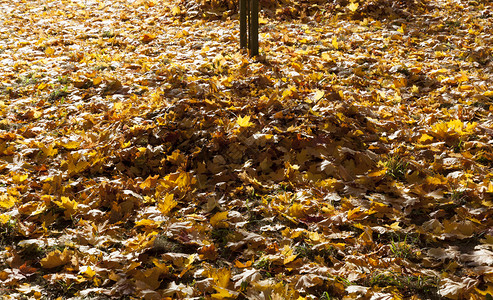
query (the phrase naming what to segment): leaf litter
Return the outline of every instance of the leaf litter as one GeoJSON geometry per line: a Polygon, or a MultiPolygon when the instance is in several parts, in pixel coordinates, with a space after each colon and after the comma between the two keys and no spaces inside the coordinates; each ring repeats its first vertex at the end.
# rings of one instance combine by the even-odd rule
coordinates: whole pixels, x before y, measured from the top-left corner
{"type": "Polygon", "coordinates": [[[95,1],[1,1],[0,63],[2,72],[0,90],[0,253],[2,297],[14,299],[24,295],[38,299],[72,298],[215,299],[484,299],[492,296],[493,264],[493,194],[492,5],[476,1],[261,1],[261,56],[252,59],[238,49],[237,3],[230,1],[95,1]]]}

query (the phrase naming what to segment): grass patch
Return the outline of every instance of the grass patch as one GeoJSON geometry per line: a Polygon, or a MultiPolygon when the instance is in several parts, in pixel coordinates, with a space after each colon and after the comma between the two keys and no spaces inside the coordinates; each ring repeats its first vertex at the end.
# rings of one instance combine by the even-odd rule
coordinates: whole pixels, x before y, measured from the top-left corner
{"type": "Polygon", "coordinates": [[[412,258],[416,255],[413,249],[414,245],[408,243],[407,240],[407,235],[402,242],[399,237],[397,241],[392,238],[391,240],[390,249],[393,255],[393,256],[406,259],[408,258],[412,258]]]}
{"type": "Polygon", "coordinates": [[[380,273],[375,273],[370,275],[365,281],[365,286],[386,288],[390,287],[394,287],[403,292],[403,296],[405,297],[413,295],[418,295],[426,297],[428,299],[438,299],[438,278],[434,277],[417,275],[408,275],[396,274],[392,272],[384,272],[380,273]]]}
{"type": "Polygon", "coordinates": [[[383,163],[384,167],[386,167],[387,171],[386,175],[393,179],[397,180],[401,180],[405,179],[405,177],[409,163],[405,162],[402,158],[397,155],[392,155],[384,162],[383,163]]]}
{"type": "Polygon", "coordinates": [[[64,86],[63,88],[59,88],[55,90],[48,96],[48,100],[49,102],[53,102],[58,100],[61,99],[63,100],[68,94],[68,86],[64,86]]]}

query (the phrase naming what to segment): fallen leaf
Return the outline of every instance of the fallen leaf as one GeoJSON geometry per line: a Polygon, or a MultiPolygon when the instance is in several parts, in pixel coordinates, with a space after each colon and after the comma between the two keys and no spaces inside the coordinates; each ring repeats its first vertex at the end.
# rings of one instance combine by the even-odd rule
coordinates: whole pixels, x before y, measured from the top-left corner
{"type": "Polygon", "coordinates": [[[250,116],[246,116],[242,117],[238,117],[236,123],[241,127],[250,127],[255,125],[251,122],[250,121],[250,116]]]}
{"type": "Polygon", "coordinates": [[[50,252],[42,259],[40,261],[41,266],[48,269],[55,268],[66,264],[69,263],[71,258],[74,253],[66,248],[65,248],[62,253],[60,250],[57,250],[50,252]]]}
{"type": "Polygon", "coordinates": [[[212,216],[210,220],[210,224],[214,227],[228,227],[228,223],[226,221],[228,217],[228,212],[226,211],[222,212],[219,212],[212,216]]]}

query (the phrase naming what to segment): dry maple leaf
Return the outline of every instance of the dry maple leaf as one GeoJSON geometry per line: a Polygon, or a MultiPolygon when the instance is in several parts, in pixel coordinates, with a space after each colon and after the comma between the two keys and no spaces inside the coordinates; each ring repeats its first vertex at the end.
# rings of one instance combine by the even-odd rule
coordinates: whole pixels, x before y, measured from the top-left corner
{"type": "Polygon", "coordinates": [[[47,256],[40,260],[40,263],[43,268],[49,268],[47,269],[58,267],[66,264],[69,263],[72,258],[74,254],[74,252],[65,248],[62,253],[60,250],[56,250],[51,252],[47,254],[47,256]]]}

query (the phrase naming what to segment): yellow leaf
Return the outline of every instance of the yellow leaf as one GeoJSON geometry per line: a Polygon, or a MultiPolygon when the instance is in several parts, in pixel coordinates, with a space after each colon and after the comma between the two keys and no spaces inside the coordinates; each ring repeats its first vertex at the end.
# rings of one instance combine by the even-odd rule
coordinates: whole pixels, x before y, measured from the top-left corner
{"type": "Polygon", "coordinates": [[[418,140],[418,142],[423,143],[429,142],[433,140],[433,137],[427,134],[423,134],[418,140]]]}
{"type": "Polygon", "coordinates": [[[165,215],[167,215],[177,204],[177,203],[174,199],[173,200],[174,196],[173,194],[166,194],[164,198],[160,200],[157,207],[158,207],[159,211],[165,215]]]}
{"type": "Polygon", "coordinates": [[[460,120],[459,119],[455,119],[448,122],[447,123],[447,127],[452,130],[458,132],[462,132],[463,126],[464,128],[464,123],[460,120]]]}
{"type": "Polygon", "coordinates": [[[336,49],[340,48],[339,47],[336,36],[335,35],[332,39],[332,46],[336,49]]]}
{"type": "Polygon", "coordinates": [[[469,78],[466,73],[465,71],[461,71],[460,76],[456,77],[457,80],[460,84],[460,82],[464,82],[469,80],[469,78]]]}
{"type": "Polygon", "coordinates": [[[432,126],[432,131],[438,135],[439,137],[443,137],[442,138],[447,136],[447,132],[448,128],[446,124],[444,123],[439,123],[432,126]]]}
{"type": "Polygon", "coordinates": [[[167,273],[170,269],[172,266],[165,263],[163,263],[159,262],[159,260],[155,258],[152,262],[156,267],[158,269],[162,272],[160,273],[167,273]]]}
{"type": "Polygon", "coordinates": [[[283,264],[285,265],[293,261],[297,258],[297,254],[292,254],[288,256],[286,256],[283,260],[283,264]]]}
{"type": "Polygon", "coordinates": [[[179,6],[174,6],[172,10],[172,14],[176,16],[177,15],[181,14],[181,10],[179,6]]]}
{"type": "Polygon", "coordinates": [[[11,173],[11,175],[13,182],[19,184],[23,182],[28,178],[28,174],[25,174],[11,173]]]}
{"type": "Polygon", "coordinates": [[[355,12],[357,9],[359,5],[357,2],[351,2],[348,6],[349,10],[352,10],[350,11],[355,12]]]}
{"type": "Polygon", "coordinates": [[[390,228],[396,231],[398,231],[402,229],[403,228],[399,226],[399,222],[400,223],[398,220],[397,222],[395,222],[388,226],[390,228]]]}
{"type": "Polygon", "coordinates": [[[401,26],[397,31],[403,34],[405,33],[406,26],[407,25],[403,24],[401,26]]]}
{"type": "Polygon", "coordinates": [[[387,168],[383,168],[383,169],[369,173],[368,176],[369,177],[380,177],[386,175],[387,171],[387,168]]]}
{"type": "Polygon", "coordinates": [[[53,48],[49,47],[48,46],[45,50],[45,54],[48,56],[52,56],[55,52],[55,50],[53,48]]]}
{"type": "Polygon", "coordinates": [[[299,203],[294,203],[289,209],[288,211],[289,215],[295,218],[301,218],[305,216],[306,215],[305,211],[307,210],[303,207],[303,205],[299,203]]]}
{"type": "Polygon", "coordinates": [[[70,200],[70,198],[68,197],[63,196],[59,199],[61,199],[61,201],[52,201],[56,204],[61,208],[65,210],[65,214],[67,217],[73,215],[76,211],[78,204],[75,200],[70,200]]]}
{"type": "Polygon", "coordinates": [[[38,90],[42,90],[46,88],[48,85],[46,83],[43,83],[39,84],[37,88],[38,90]]]}
{"type": "Polygon", "coordinates": [[[325,93],[326,92],[317,89],[312,97],[313,101],[318,101],[324,97],[325,93]]]}
{"type": "Polygon", "coordinates": [[[350,220],[354,220],[362,218],[365,214],[365,212],[360,209],[362,208],[359,207],[357,207],[353,209],[348,211],[347,216],[348,214],[347,218],[350,220]]]}
{"type": "Polygon", "coordinates": [[[47,157],[51,157],[57,154],[58,153],[58,149],[54,148],[54,147],[53,143],[52,145],[45,147],[40,148],[47,157]]]}
{"type": "Polygon", "coordinates": [[[395,79],[394,77],[393,84],[395,88],[405,87],[407,84],[407,79],[404,77],[396,77],[395,79]]]}
{"type": "Polygon", "coordinates": [[[114,102],[113,109],[117,110],[121,110],[124,106],[125,105],[121,102],[116,102],[115,104],[114,102]]]}
{"type": "Polygon", "coordinates": [[[191,174],[187,172],[181,172],[175,182],[177,186],[183,189],[187,188],[191,185],[195,184],[196,182],[196,178],[191,174]]]}
{"type": "Polygon", "coordinates": [[[156,176],[150,176],[143,181],[139,186],[140,188],[144,190],[144,189],[148,189],[152,187],[155,187],[158,179],[159,177],[159,175],[154,175],[156,176]]]}
{"type": "Polygon", "coordinates": [[[135,222],[135,227],[140,226],[148,227],[152,227],[157,228],[161,223],[161,222],[149,219],[143,219],[135,222]]]}
{"type": "Polygon", "coordinates": [[[486,192],[489,193],[493,193],[493,184],[491,181],[488,186],[488,188],[486,192]]]}
{"type": "Polygon", "coordinates": [[[437,174],[434,176],[429,176],[426,178],[426,182],[431,185],[439,185],[446,184],[447,182],[447,177],[446,179],[443,175],[437,174]]]}
{"type": "Polygon", "coordinates": [[[195,253],[190,255],[189,255],[185,263],[185,267],[179,275],[180,279],[183,275],[185,275],[186,272],[191,269],[193,263],[198,256],[199,255],[195,253]]]}
{"type": "Polygon", "coordinates": [[[214,281],[218,287],[223,288],[227,288],[229,284],[231,276],[231,271],[227,268],[216,269],[212,276],[214,280],[214,281]]]}
{"type": "Polygon", "coordinates": [[[228,215],[228,211],[223,211],[225,212],[219,212],[214,215],[210,220],[210,224],[214,227],[226,227],[229,225],[224,221],[227,219],[228,215]]]}
{"type": "Polygon", "coordinates": [[[320,241],[320,235],[319,233],[315,231],[316,232],[311,232],[311,230],[308,234],[308,236],[312,241],[316,242],[320,241]]]}
{"type": "Polygon", "coordinates": [[[172,154],[167,156],[166,159],[168,161],[174,164],[178,164],[177,165],[185,161],[186,161],[187,157],[182,153],[181,153],[179,149],[178,149],[174,151],[173,152],[172,154]]]}
{"type": "Polygon", "coordinates": [[[84,160],[80,160],[74,164],[74,161],[69,161],[68,166],[68,170],[69,174],[73,175],[79,173],[83,171],[88,167],[90,166],[90,163],[84,160]]]}
{"type": "Polygon", "coordinates": [[[88,277],[94,277],[95,273],[96,274],[95,270],[94,272],[90,266],[86,267],[84,271],[84,267],[81,267],[81,273],[87,276],[88,277]]]}
{"type": "Polygon", "coordinates": [[[476,287],[475,289],[477,293],[481,294],[482,295],[486,297],[483,299],[488,299],[488,295],[489,295],[489,299],[493,298],[493,285],[489,284],[491,285],[487,285],[485,290],[482,290],[476,287]]]}
{"type": "Polygon", "coordinates": [[[46,257],[40,260],[40,263],[43,268],[53,268],[67,264],[70,260],[73,253],[73,251],[70,251],[65,248],[63,252],[63,253],[58,250],[53,251],[49,253],[48,253],[46,257]]]}
{"type": "Polygon", "coordinates": [[[329,62],[333,60],[330,54],[326,52],[323,52],[321,56],[323,60],[328,61],[329,61],[329,62]]]}
{"type": "Polygon", "coordinates": [[[239,126],[242,127],[249,127],[255,125],[251,122],[250,121],[250,116],[246,116],[244,117],[238,117],[237,121],[236,121],[239,126]]]}
{"type": "Polygon", "coordinates": [[[212,299],[227,299],[232,298],[236,295],[233,294],[228,290],[224,288],[218,287],[214,287],[218,293],[214,294],[211,295],[212,299]]]}
{"type": "Polygon", "coordinates": [[[9,209],[16,204],[16,200],[13,196],[3,193],[5,194],[0,195],[0,207],[2,208],[9,209]]]}
{"type": "Polygon", "coordinates": [[[299,254],[293,254],[293,248],[292,248],[288,246],[284,246],[284,250],[283,248],[282,253],[284,255],[283,264],[288,264],[293,261],[295,260],[298,255],[299,254]]]}
{"type": "Polygon", "coordinates": [[[459,89],[462,91],[467,91],[472,90],[475,88],[471,85],[463,85],[459,86],[459,89]]]}
{"type": "Polygon", "coordinates": [[[10,221],[10,216],[5,214],[1,214],[0,217],[0,224],[3,224],[1,225],[5,224],[10,221]]]}
{"type": "Polygon", "coordinates": [[[478,125],[478,123],[476,122],[468,123],[467,121],[464,132],[467,134],[472,134],[478,125]]]}
{"type": "Polygon", "coordinates": [[[93,79],[93,85],[97,86],[97,85],[101,84],[102,80],[102,78],[100,77],[96,77],[94,78],[93,79]]]}
{"type": "Polygon", "coordinates": [[[368,226],[366,226],[359,224],[354,225],[361,225],[359,228],[363,230],[363,231],[358,238],[359,242],[360,242],[363,244],[372,244],[373,242],[372,238],[373,230],[368,226]]]}
{"type": "Polygon", "coordinates": [[[78,149],[78,148],[80,144],[78,141],[67,141],[69,142],[64,142],[60,143],[60,146],[64,147],[65,149],[70,150],[78,149]]]}

